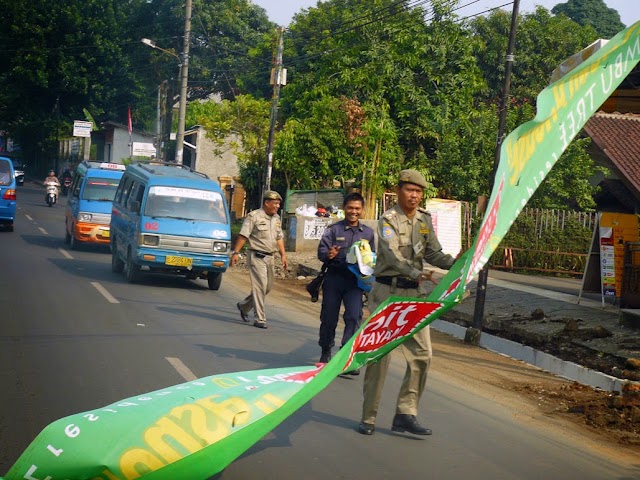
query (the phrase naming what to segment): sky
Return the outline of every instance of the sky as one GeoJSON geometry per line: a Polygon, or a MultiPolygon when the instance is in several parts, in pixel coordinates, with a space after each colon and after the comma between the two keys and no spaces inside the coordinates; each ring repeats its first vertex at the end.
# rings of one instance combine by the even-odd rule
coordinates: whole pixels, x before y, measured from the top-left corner
{"type": "MultiPolygon", "coordinates": [[[[317,6],[318,0],[253,0],[253,2],[266,10],[270,20],[281,26],[288,26],[294,14],[299,13],[302,9],[317,6]]],[[[622,23],[629,26],[640,19],[640,0],[605,0],[606,5],[617,10],[620,15],[622,23]]],[[[511,0],[459,0],[457,14],[461,17],[466,17],[507,3],[511,0]]],[[[520,0],[519,13],[533,12],[535,5],[540,5],[550,10],[558,3],[565,3],[567,0],[520,0]]],[[[511,12],[514,6],[510,5],[503,8],[511,12]]]]}

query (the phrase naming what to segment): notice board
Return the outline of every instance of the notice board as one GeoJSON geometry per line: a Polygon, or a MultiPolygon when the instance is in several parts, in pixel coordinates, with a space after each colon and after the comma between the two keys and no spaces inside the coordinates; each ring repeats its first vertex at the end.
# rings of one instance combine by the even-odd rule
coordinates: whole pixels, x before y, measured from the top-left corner
{"type": "Polygon", "coordinates": [[[462,248],[462,233],[461,202],[452,200],[440,199],[429,199],[426,203],[426,208],[431,215],[435,232],[442,246],[443,252],[456,257],[462,248]]]}
{"type": "Polygon", "coordinates": [[[583,277],[580,295],[584,292],[601,292],[603,304],[605,298],[619,299],[622,291],[624,268],[625,242],[637,242],[639,238],[638,229],[638,219],[637,215],[609,212],[599,212],[597,216],[590,250],[583,277]]]}

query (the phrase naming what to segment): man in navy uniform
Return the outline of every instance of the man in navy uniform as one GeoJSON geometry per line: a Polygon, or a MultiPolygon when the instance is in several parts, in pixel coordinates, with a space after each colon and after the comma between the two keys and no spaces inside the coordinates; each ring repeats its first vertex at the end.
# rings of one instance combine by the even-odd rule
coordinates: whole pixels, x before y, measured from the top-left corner
{"type": "MultiPolygon", "coordinates": [[[[321,348],[320,363],[327,363],[331,358],[332,348],[335,344],[335,333],[338,322],[341,305],[344,304],[344,319],[345,325],[341,342],[341,346],[345,344],[359,328],[362,318],[362,291],[358,286],[357,278],[348,268],[346,257],[350,247],[359,240],[368,240],[374,252],[374,233],[371,228],[361,223],[359,219],[364,209],[364,198],[358,193],[351,193],[344,198],[343,207],[345,214],[345,219],[335,223],[326,228],[318,246],[318,258],[328,266],[322,288],[323,296],[320,319],[319,344],[321,348]]],[[[354,375],[359,374],[359,370],[355,370],[350,373],[354,375]]]]}

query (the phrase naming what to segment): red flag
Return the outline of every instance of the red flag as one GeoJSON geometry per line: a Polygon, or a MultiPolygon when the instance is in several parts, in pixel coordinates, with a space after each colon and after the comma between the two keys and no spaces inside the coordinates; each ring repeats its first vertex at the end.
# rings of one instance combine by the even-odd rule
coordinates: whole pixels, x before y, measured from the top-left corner
{"type": "Polygon", "coordinates": [[[129,105],[128,110],[128,130],[130,137],[132,134],[132,123],[131,110],[129,105]]]}

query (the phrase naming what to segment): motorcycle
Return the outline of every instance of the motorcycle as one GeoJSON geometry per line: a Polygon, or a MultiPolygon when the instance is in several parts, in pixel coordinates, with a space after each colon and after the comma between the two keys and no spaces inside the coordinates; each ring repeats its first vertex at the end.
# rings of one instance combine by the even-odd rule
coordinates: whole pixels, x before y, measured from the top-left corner
{"type": "Polygon", "coordinates": [[[51,207],[56,204],[57,200],[58,192],[58,188],[59,184],[56,182],[48,182],[45,184],[46,188],[46,194],[45,198],[47,203],[49,207],[51,207]]]}
{"type": "Polygon", "coordinates": [[[68,196],[68,192],[70,185],[71,187],[72,180],[70,177],[66,177],[63,179],[62,190],[62,194],[66,196],[68,196]]]}

